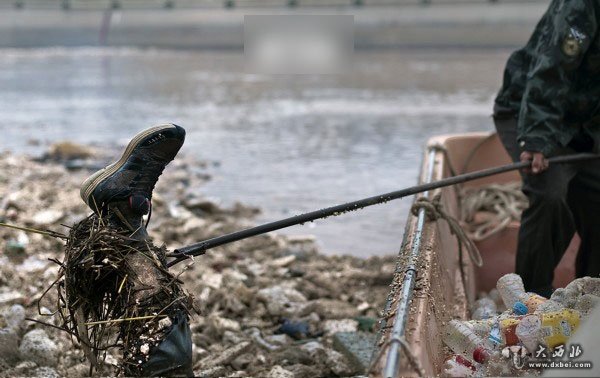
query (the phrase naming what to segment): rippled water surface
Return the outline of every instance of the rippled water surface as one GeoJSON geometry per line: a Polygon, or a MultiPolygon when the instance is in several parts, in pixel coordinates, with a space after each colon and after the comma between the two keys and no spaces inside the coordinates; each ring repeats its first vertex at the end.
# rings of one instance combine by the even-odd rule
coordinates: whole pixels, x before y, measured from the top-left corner
{"type": "MultiPolygon", "coordinates": [[[[415,184],[425,141],[434,134],[492,130],[490,117],[492,100],[500,82],[502,68],[509,51],[405,51],[356,53],[353,71],[343,75],[321,76],[268,76],[245,73],[242,56],[235,52],[206,52],[97,48],[58,49],[0,50],[0,113],[2,117],[0,149],[37,153],[46,143],[67,139],[82,142],[123,143],[140,129],[161,122],[173,122],[184,126],[189,133],[183,150],[204,159],[221,163],[209,168],[214,180],[198,190],[226,205],[236,200],[263,208],[259,221],[265,221],[401,188],[415,184]],[[37,147],[27,142],[33,138],[43,143],[37,147]]],[[[411,199],[404,199],[350,214],[292,228],[285,232],[296,234],[315,234],[326,253],[347,253],[361,256],[396,253],[400,245],[411,199]]]]}

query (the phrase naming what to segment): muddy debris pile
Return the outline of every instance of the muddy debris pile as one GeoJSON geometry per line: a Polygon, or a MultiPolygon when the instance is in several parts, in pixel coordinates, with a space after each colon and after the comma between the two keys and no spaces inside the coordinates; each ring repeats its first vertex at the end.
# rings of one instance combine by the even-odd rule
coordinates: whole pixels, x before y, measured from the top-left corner
{"type": "Polygon", "coordinates": [[[471,311],[472,319],[467,321],[453,320],[447,323],[443,331],[443,341],[454,354],[446,360],[442,376],[451,377],[486,376],[509,376],[540,375],[541,370],[529,368],[529,363],[553,361],[549,358],[565,358],[570,354],[574,355],[570,350],[573,346],[568,343],[570,338],[593,309],[600,301],[600,278],[585,277],[574,280],[564,288],[556,289],[549,299],[534,293],[526,292],[521,277],[513,273],[502,276],[498,281],[496,288],[476,301],[471,311]]]}
{"type": "MultiPolygon", "coordinates": [[[[363,259],[347,256],[328,256],[320,254],[312,237],[269,234],[216,248],[172,268],[172,273],[183,279],[185,290],[194,296],[194,306],[200,312],[191,316],[195,375],[203,377],[294,377],[349,376],[364,373],[370,355],[348,353],[363,341],[369,348],[373,343],[378,315],[383,306],[393,274],[395,258],[391,256],[363,259]]],[[[60,318],[56,313],[56,290],[45,291],[56,278],[64,253],[64,240],[0,226],[0,376],[76,377],[90,375],[89,364],[80,348],[60,328],[60,318]]],[[[0,154],[0,221],[29,228],[68,234],[70,226],[89,215],[90,211],[79,197],[79,185],[92,169],[104,165],[117,154],[70,144],[65,146],[55,146],[40,160],[8,153],[0,154]]],[[[153,195],[153,211],[149,232],[155,244],[174,248],[251,226],[258,209],[240,204],[225,208],[202,196],[202,186],[209,178],[203,164],[184,156],[175,160],[164,172],[153,195]]],[[[109,350],[98,375],[113,375],[122,353],[116,348],[109,350]]]]}

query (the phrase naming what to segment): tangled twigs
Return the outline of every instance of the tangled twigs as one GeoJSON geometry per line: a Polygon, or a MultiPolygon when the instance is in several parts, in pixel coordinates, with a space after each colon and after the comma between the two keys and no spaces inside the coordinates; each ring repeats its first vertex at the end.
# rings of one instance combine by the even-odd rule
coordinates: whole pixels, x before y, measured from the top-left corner
{"type": "Polygon", "coordinates": [[[42,235],[56,238],[66,240],[67,236],[61,233],[49,230],[41,230],[25,227],[13,225],[1,222],[0,223],[0,227],[4,227],[19,230],[26,232],[33,233],[37,233],[42,235]]]}
{"type": "Polygon", "coordinates": [[[171,325],[170,317],[177,313],[188,314],[190,299],[181,288],[181,282],[165,269],[165,247],[157,247],[148,241],[140,241],[129,237],[126,231],[109,226],[107,221],[93,215],[73,226],[67,239],[64,261],[60,265],[58,278],[53,285],[58,291],[57,309],[62,321],[62,327],[80,343],[93,367],[97,367],[106,357],[106,352],[109,348],[118,347],[123,350],[123,360],[120,367],[129,372],[148,358],[149,350],[158,345],[171,325]]]}

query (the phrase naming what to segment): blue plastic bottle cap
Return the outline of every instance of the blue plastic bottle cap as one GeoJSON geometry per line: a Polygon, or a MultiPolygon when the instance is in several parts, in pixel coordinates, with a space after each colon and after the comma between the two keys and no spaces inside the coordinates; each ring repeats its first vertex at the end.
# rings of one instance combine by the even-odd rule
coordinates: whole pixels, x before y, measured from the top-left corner
{"type": "Polygon", "coordinates": [[[523,315],[527,314],[528,310],[528,307],[522,302],[518,301],[514,304],[513,308],[513,312],[517,315],[523,315]]]}

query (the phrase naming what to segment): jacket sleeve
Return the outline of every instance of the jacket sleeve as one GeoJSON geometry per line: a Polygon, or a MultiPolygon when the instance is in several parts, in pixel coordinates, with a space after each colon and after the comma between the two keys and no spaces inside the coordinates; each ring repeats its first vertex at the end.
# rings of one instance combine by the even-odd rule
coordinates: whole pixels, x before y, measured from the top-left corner
{"type": "Polygon", "coordinates": [[[541,152],[546,156],[552,155],[560,144],[561,129],[565,127],[563,120],[569,92],[576,74],[585,54],[596,34],[597,28],[594,0],[554,0],[558,3],[554,12],[541,29],[535,32],[539,33],[538,42],[534,47],[533,60],[528,74],[521,104],[518,125],[518,138],[520,149],[528,151],[541,152]]]}

